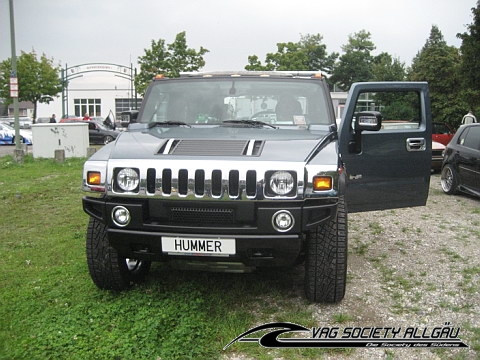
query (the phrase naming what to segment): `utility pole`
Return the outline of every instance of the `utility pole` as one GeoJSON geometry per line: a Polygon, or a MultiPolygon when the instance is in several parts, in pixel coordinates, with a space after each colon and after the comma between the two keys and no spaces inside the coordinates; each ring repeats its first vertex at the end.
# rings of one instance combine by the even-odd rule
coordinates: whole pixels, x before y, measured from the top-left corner
{"type": "Polygon", "coordinates": [[[19,93],[17,71],[17,62],[15,40],[14,12],[13,5],[13,0],[9,0],[10,20],[11,53],[12,69],[10,76],[10,95],[13,99],[14,111],[15,142],[15,155],[14,157],[17,162],[23,161],[24,152],[22,148],[19,126],[19,106],[18,97],[19,93]]]}

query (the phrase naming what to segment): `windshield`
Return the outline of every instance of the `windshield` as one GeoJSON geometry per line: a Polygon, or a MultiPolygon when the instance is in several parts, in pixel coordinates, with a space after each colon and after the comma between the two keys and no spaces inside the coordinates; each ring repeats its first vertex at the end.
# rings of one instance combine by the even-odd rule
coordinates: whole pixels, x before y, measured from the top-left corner
{"type": "Polygon", "coordinates": [[[144,123],[155,122],[159,123],[164,122],[194,125],[231,124],[252,124],[251,120],[273,125],[292,125],[303,126],[313,124],[330,124],[329,109],[329,103],[324,93],[325,89],[320,82],[305,79],[229,78],[206,78],[196,79],[180,79],[156,81],[151,88],[146,98],[143,111],[138,121],[144,123]]]}

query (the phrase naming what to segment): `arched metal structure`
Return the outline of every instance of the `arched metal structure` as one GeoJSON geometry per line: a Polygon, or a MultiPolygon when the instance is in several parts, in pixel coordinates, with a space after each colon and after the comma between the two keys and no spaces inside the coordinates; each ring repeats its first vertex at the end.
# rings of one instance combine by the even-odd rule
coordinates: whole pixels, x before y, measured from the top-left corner
{"type": "Polygon", "coordinates": [[[134,84],[134,80],[136,75],[136,71],[131,64],[128,66],[112,63],[87,63],[69,67],[66,63],[65,68],[61,70],[62,88],[62,114],[68,114],[68,86],[70,81],[83,76],[83,74],[95,72],[103,72],[112,73],[119,77],[126,79],[130,81],[130,95],[133,104],[137,107],[137,93],[134,84]]]}

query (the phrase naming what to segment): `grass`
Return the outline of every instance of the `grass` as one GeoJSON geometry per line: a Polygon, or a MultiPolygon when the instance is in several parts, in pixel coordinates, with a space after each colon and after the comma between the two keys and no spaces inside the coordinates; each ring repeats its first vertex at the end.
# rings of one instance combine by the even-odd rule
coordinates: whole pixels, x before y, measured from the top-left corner
{"type": "MultiPolygon", "coordinates": [[[[118,293],[102,291],[95,287],[89,276],[85,258],[85,231],[88,219],[81,206],[81,189],[82,159],[69,159],[63,163],[57,163],[52,160],[35,160],[27,155],[23,164],[17,164],[8,156],[0,159],[0,198],[4,212],[1,218],[0,247],[0,359],[214,359],[238,350],[237,344],[224,351],[223,347],[236,337],[259,323],[275,321],[291,321],[307,326],[315,325],[307,303],[295,293],[295,273],[289,269],[259,272],[252,274],[218,274],[175,271],[161,264],[153,264],[152,273],[145,284],[135,287],[131,291],[118,293]]],[[[324,351],[339,352],[334,350],[309,349],[277,350],[276,355],[255,344],[241,348],[241,352],[255,358],[272,359],[279,354],[288,358],[308,359],[315,358],[324,351]]]]}

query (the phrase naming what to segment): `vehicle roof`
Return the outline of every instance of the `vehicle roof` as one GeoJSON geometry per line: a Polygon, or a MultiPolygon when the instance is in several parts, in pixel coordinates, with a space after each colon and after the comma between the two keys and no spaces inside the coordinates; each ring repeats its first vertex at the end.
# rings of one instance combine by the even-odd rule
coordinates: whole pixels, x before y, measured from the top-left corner
{"type": "Polygon", "coordinates": [[[250,77],[257,78],[261,77],[282,78],[304,78],[321,79],[325,79],[325,76],[319,71],[247,71],[244,70],[240,71],[222,71],[200,72],[184,72],[180,74],[180,78],[200,78],[223,77],[235,78],[246,77],[250,77]]]}

